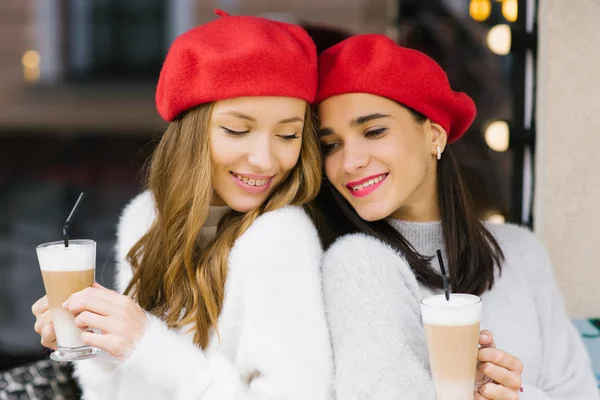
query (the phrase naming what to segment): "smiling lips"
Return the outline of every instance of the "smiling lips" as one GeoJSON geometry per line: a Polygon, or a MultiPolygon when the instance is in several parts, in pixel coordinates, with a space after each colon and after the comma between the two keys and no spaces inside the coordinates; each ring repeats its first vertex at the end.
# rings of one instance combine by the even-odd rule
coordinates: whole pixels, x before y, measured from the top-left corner
{"type": "Polygon", "coordinates": [[[389,174],[385,173],[383,174],[375,175],[367,177],[361,180],[347,183],[346,186],[350,193],[355,197],[359,198],[364,197],[368,195],[378,189],[389,174]]]}
{"type": "Polygon", "coordinates": [[[253,194],[258,194],[263,192],[267,190],[271,185],[273,176],[268,176],[249,174],[241,174],[231,171],[231,175],[233,179],[238,185],[247,192],[253,194]]]}

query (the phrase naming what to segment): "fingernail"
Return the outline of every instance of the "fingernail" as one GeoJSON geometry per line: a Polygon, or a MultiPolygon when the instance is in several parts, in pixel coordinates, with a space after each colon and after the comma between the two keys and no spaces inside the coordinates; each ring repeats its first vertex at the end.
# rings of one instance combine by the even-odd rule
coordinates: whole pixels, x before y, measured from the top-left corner
{"type": "Polygon", "coordinates": [[[66,309],[67,307],[68,309],[68,300],[66,300],[62,305],[62,307],[66,309]]]}
{"type": "Polygon", "coordinates": [[[480,340],[489,340],[489,338],[487,334],[480,334],[480,340]]]}
{"type": "Polygon", "coordinates": [[[524,391],[522,386],[521,388],[520,386],[519,391],[522,393],[524,391]]]}

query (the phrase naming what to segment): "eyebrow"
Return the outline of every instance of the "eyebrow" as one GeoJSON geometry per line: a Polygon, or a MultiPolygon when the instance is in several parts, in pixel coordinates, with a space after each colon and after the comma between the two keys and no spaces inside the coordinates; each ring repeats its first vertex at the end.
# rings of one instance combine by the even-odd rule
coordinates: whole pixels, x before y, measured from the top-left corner
{"type": "MultiPolygon", "coordinates": [[[[356,127],[376,119],[387,118],[392,117],[387,114],[375,113],[366,115],[357,117],[351,120],[348,124],[352,127],[356,127]]],[[[318,133],[318,137],[328,136],[329,135],[333,135],[334,133],[333,129],[326,127],[319,129],[318,133]]]]}
{"type": "MultiPolygon", "coordinates": [[[[256,122],[256,119],[248,115],[234,111],[228,111],[230,112],[223,113],[223,114],[232,116],[253,122],[256,122]]],[[[278,126],[280,124],[284,124],[298,122],[304,122],[304,118],[303,118],[296,116],[294,117],[286,118],[277,122],[278,126]]]]}
{"type": "Polygon", "coordinates": [[[329,135],[333,135],[334,133],[333,129],[329,128],[322,128],[318,130],[318,137],[328,136],[329,135]]]}
{"type": "Polygon", "coordinates": [[[349,125],[352,127],[360,126],[361,125],[376,119],[387,118],[391,117],[390,116],[390,115],[378,113],[372,113],[374,114],[370,114],[358,117],[351,120],[349,125]]]}

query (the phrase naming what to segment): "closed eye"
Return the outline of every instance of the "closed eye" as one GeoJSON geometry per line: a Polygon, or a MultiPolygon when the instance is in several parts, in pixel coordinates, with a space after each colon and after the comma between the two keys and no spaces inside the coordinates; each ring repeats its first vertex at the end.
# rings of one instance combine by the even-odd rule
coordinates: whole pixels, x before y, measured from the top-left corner
{"type": "Polygon", "coordinates": [[[277,135],[281,138],[287,141],[297,139],[301,137],[296,133],[293,134],[287,135],[277,135]]]}
{"type": "Polygon", "coordinates": [[[237,131],[229,129],[223,126],[220,126],[227,134],[235,136],[241,136],[245,134],[249,133],[249,130],[241,131],[237,131]]]}

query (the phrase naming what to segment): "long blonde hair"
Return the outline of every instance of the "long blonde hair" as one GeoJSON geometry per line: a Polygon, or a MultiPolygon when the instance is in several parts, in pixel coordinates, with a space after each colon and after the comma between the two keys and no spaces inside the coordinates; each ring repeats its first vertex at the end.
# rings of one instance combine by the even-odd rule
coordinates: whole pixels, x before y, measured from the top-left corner
{"type": "Polygon", "coordinates": [[[204,349],[208,344],[211,327],[218,333],[217,321],[223,304],[229,252],[238,237],[243,234],[259,215],[288,205],[304,205],[316,197],[321,181],[321,162],[314,115],[307,104],[299,161],[287,177],[259,208],[243,214],[232,211],[225,215],[218,225],[216,238],[201,249],[198,242],[198,235],[206,220],[213,195],[212,174],[209,149],[209,127],[213,104],[205,104],[190,110],[169,125],[151,160],[147,185],[154,198],[156,206],[156,217],[150,229],[129,251],[127,258],[133,268],[133,278],[125,292],[137,301],[143,309],[165,320],[170,327],[180,327],[191,323],[195,324],[194,342],[204,349]]]}

